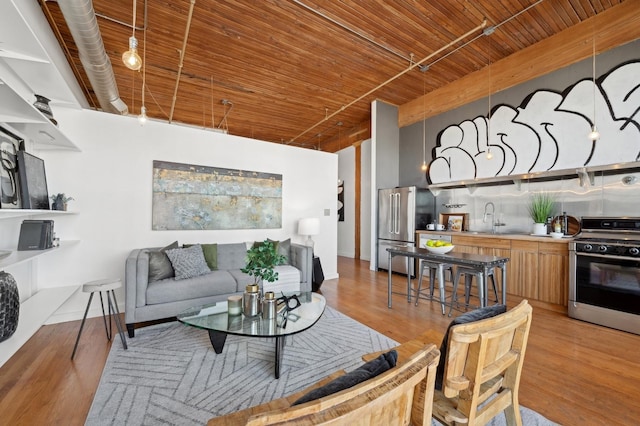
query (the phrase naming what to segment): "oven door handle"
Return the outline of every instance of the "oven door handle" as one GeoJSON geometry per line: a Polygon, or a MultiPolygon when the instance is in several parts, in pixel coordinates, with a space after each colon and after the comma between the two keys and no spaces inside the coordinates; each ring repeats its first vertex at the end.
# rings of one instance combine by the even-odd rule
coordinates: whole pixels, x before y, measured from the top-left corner
{"type": "Polygon", "coordinates": [[[610,259],[614,259],[628,261],[633,261],[640,262],[640,258],[633,258],[621,256],[612,255],[608,254],[590,253],[581,252],[577,252],[575,253],[576,257],[580,256],[596,258],[610,259]]]}

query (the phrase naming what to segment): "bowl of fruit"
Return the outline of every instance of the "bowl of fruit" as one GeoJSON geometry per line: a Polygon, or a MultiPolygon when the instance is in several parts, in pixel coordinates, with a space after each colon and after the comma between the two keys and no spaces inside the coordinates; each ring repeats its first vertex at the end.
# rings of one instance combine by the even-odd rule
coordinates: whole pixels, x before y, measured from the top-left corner
{"type": "Polygon", "coordinates": [[[429,252],[434,253],[441,254],[445,254],[451,251],[454,247],[451,242],[440,240],[428,240],[425,245],[425,247],[429,252]]]}

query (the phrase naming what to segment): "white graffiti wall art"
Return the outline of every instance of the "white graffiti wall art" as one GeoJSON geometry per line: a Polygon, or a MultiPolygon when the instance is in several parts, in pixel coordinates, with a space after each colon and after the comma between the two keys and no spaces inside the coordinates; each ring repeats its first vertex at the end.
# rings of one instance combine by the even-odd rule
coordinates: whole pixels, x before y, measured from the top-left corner
{"type": "Polygon", "coordinates": [[[592,79],[581,80],[561,93],[548,90],[540,90],[531,94],[517,108],[502,104],[493,108],[488,117],[480,116],[446,128],[440,133],[428,172],[431,183],[437,183],[500,176],[631,162],[640,160],[640,59],[619,65],[595,81],[595,122],[602,137],[593,143],[588,137],[594,118],[594,83],[592,79]],[[487,151],[489,147],[494,158],[487,159],[487,151]]]}

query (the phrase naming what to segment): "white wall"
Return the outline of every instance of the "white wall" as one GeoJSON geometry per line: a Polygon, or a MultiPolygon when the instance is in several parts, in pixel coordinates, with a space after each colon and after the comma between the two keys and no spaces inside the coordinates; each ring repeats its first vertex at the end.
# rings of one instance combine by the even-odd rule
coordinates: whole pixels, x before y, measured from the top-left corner
{"type": "Polygon", "coordinates": [[[356,204],[355,195],[355,147],[348,147],[338,152],[338,176],[344,183],[344,221],[338,223],[338,255],[352,258],[355,257],[355,208],[356,204]]]}
{"type": "MultiPolygon", "coordinates": [[[[321,234],[314,237],[316,254],[321,258],[325,278],[337,278],[337,249],[336,184],[338,177],[338,157],[334,154],[220,134],[195,128],[151,121],[142,128],[134,117],[125,117],[86,110],[58,109],[54,112],[62,130],[83,152],[41,151],[34,153],[45,160],[49,193],[63,192],[75,198],[69,206],[79,214],[55,218],[55,231],[62,240],[75,239],[82,240],[78,245],[38,258],[36,262],[6,268],[26,281],[31,274],[37,289],[77,284],[104,277],[124,277],[125,258],[133,248],[166,245],[177,239],[179,243],[252,241],[267,238],[303,242],[305,238],[296,234],[298,218],[314,216],[321,219],[321,234]],[[161,160],[210,166],[282,174],[283,225],[281,229],[208,231],[151,231],[152,160],[161,160]]],[[[88,296],[77,292],[52,318],[52,322],[81,318],[88,296]]],[[[20,219],[0,221],[1,245],[16,246],[20,219]]],[[[117,295],[121,306],[124,301],[124,290],[117,295]]]]}

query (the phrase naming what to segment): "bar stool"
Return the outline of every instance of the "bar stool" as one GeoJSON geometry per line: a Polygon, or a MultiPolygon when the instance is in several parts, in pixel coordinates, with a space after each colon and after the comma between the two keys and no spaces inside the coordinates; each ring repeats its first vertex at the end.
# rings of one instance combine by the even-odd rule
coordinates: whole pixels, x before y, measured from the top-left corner
{"type": "MultiPolygon", "coordinates": [[[[453,309],[454,303],[457,303],[457,289],[461,274],[465,276],[465,307],[469,306],[470,293],[472,280],[475,276],[478,283],[480,303],[481,308],[485,306],[485,298],[489,299],[487,295],[488,290],[487,283],[484,282],[484,272],[475,268],[461,266],[457,266],[454,280],[453,281],[453,291],[449,316],[453,309]]],[[[487,277],[491,280],[496,302],[498,302],[498,294],[494,276],[494,267],[488,268],[487,277]]]]}
{"type": "MultiPolygon", "coordinates": [[[[449,270],[453,278],[453,271],[452,264],[447,263],[433,262],[427,261],[423,259],[420,259],[419,268],[420,272],[419,273],[418,287],[416,295],[416,300],[415,304],[417,307],[422,289],[422,282],[424,273],[427,268],[429,270],[430,288],[429,299],[433,300],[434,286],[436,278],[436,273],[440,264],[444,271],[449,270]]],[[[439,293],[442,300],[442,295],[444,295],[444,289],[445,285],[444,282],[439,282],[439,293]]],[[[441,301],[443,313],[444,315],[445,306],[441,301]]]]}
{"type": "Polygon", "coordinates": [[[83,317],[78,335],[75,343],[71,358],[73,361],[78,345],[79,341],[92,300],[95,292],[99,292],[103,317],[107,339],[111,342],[112,334],[112,326],[111,319],[115,311],[115,321],[122,343],[124,350],[128,349],[124,334],[124,330],[120,321],[120,314],[114,290],[121,287],[121,279],[102,279],[85,283],[82,287],[83,293],[90,293],[89,300],[83,317]],[[109,321],[108,328],[104,307],[104,303],[102,294],[103,290],[106,294],[108,303],[109,321]]]}

